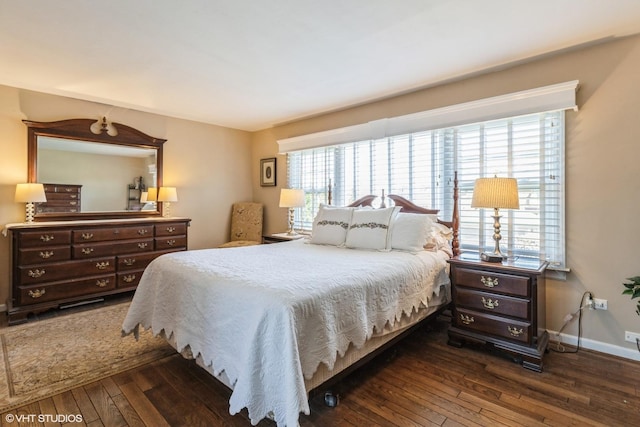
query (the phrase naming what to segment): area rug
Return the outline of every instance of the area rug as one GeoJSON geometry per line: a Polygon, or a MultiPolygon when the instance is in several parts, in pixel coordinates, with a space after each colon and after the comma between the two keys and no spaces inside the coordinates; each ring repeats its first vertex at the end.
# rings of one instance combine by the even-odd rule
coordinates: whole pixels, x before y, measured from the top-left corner
{"type": "Polygon", "coordinates": [[[0,356],[0,407],[1,413],[30,403],[153,361],[175,353],[164,339],[152,336],[150,331],[141,332],[138,342],[131,336],[121,337],[121,327],[130,302],[118,304],[0,329],[0,338],[2,349],[0,356]]]}

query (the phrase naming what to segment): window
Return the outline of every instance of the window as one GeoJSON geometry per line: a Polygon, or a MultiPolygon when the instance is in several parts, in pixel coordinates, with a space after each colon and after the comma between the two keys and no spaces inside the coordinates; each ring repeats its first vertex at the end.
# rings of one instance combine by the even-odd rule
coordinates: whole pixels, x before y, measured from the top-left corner
{"type": "Polygon", "coordinates": [[[450,219],[453,209],[452,190],[454,171],[458,173],[459,186],[460,238],[461,250],[475,251],[493,248],[493,211],[489,209],[474,209],[470,207],[474,183],[477,178],[495,176],[512,177],[518,180],[520,200],[520,210],[501,210],[501,248],[510,255],[533,257],[549,260],[557,269],[565,266],[564,237],[564,111],[554,111],[419,132],[288,152],[288,179],[290,188],[303,188],[307,196],[307,205],[296,213],[296,227],[310,229],[319,204],[328,202],[328,186],[332,187],[333,205],[345,205],[367,194],[398,194],[411,200],[418,205],[440,209],[440,217],[450,219]]]}

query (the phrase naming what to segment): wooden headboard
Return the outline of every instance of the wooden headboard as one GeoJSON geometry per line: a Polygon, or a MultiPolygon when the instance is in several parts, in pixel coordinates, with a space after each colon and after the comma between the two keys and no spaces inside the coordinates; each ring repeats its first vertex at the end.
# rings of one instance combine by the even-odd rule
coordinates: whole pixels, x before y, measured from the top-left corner
{"type": "MultiPolygon", "coordinates": [[[[452,248],[454,256],[460,254],[459,243],[459,223],[458,200],[459,195],[457,172],[454,173],[454,182],[453,197],[454,203],[452,217],[451,221],[446,221],[439,218],[437,222],[453,229],[452,248]]],[[[438,214],[439,210],[420,207],[402,196],[390,194],[386,197],[394,202],[394,205],[401,207],[401,212],[425,214],[438,214]]],[[[350,207],[371,206],[373,201],[379,197],[375,195],[367,195],[348,205],[350,207]]],[[[382,195],[384,201],[384,191],[382,195]]]]}

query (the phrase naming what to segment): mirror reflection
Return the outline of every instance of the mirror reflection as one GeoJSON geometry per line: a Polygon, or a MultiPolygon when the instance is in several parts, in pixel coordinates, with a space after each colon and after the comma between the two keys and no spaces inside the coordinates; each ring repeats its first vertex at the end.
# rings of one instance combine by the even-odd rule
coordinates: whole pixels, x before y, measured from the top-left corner
{"type": "Polygon", "coordinates": [[[37,139],[37,182],[44,183],[48,201],[36,207],[37,213],[66,212],[142,211],[157,211],[155,202],[146,200],[147,188],[157,187],[157,149],[86,141],[82,141],[39,135],[37,139]]]}

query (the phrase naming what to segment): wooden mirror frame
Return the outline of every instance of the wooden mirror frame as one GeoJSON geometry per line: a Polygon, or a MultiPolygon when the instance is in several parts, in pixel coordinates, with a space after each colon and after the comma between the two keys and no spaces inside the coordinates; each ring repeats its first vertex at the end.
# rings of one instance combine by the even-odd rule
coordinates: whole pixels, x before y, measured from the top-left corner
{"type": "MultiPolygon", "coordinates": [[[[100,126],[99,133],[95,133],[90,129],[99,122],[94,119],[73,119],[51,122],[41,122],[22,120],[28,126],[28,183],[37,182],[38,154],[38,136],[58,137],[73,140],[113,144],[141,148],[150,148],[156,150],[157,184],[158,188],[162,186],[163,156],[163,145],[166,140],[152,137],[134,128],[118,123],[108,123],[104,117],[100,126]],[[108,132],[109,127],[115,128],[117,135],[111,136],[108,132]]],[[[70,213],[66,212],[54,213],[39,213],[35,215],[35,221],[58,221],[92,219],[107,219],[134,218],[156,216],[160,216],[162,212],[162,203],[158,202],[156,211],[126,211],[84,212],[70,213]]]]}

